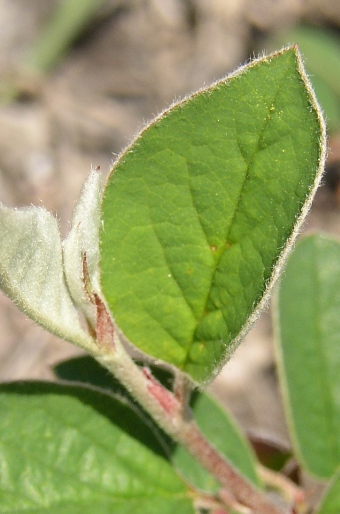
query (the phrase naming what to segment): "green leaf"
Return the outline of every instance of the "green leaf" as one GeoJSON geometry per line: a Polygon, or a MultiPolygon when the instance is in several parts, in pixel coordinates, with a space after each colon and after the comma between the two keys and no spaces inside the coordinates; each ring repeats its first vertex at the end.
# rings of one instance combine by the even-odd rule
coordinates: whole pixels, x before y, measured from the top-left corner
{"type": "Polygon", "coordinates": [[[315,190],[319,166],[323,167],[324,149],[320,149],[320,139],[324,144],[324,127],[304,74],[296,47],[260,59],[243,68],[233,75],[197,93],[166,111],[145,129],[133,144],[119,158],[107,183],[102,205],[101,257],[102,289],[118,326],[128,340],[144,352],[175,366],[189,374],[196,382],[206,382],[213,377],[256,318],[265,301],[288,247],[310,199],[309,194],[315,190]]]}
{"type": "Polygon", "coordinates": [[[332,479],[331,483],[324,496],[318,510],[317,509],[317,514],[339,514],[340,510],[340,469],[332,479]]]}
{"type": "Polygon", "coordinates": [[[310,473],[322,478],[331,477],[340,464],[340,340],[340,242],[318,235],[314,235],[305,238],[300,242],[288,260],[287,267],[281,282],[277,299],[276,312],[277,350],[280,372],[281,384],[286,405],[287,415],[296,451],[301,462],[310,473]]]}
{"type": "Polygon", "coordinates": [[[1,512],[12,513],[24,512],[28,514],[38,513],[71,514],[85,513],[92,514],[129,514],[136,512],[143,514],[173,513],[194,514],[192,498],[187,486],[177,475],[166,457],[165,450],[149,426],[125,400],[84,387],[65,386],[48,383],[14,383],[0,386],[0,443],[1,465],[0,484],[1,512]]]}
{"type": "MultiPolygon", "coordinates": [[[[205,393],[195,393],[191,404],[195,420],[203,433],[214,445],[241,473],[259,488],[260,484],[255,467],[255,457],[248,443],[235,423],[226,411],[220,407],[214,399],[205,393]]],[[[112,375],[108,375],[104,369],[93,359],[85,356],[76,358],[60,363],[55,369],[58,376],[63,379],[79,382],[83,382],[107,389],[131,399],[129,395],[112,375]]],[[[163,439],[171,449],[171,459],[181,475],[195,487],[203,491],[213,493],[219,489],[217,481],[203,468],[197,462],[182,446],[173,444],[166,435],[162,434],[163,439]]],[[[154,367],[151,372],[166,387],[171,386],[172,378],[169,373],[154,367]]],[[[149,417],[149,423],[153,423],[149,417]]]]}
{"type": "Polygon", "coordinates": [[[328,129],[334,132],[340,130],[340,39],[338,34],[329,30],[325,30],[320,27],[305,26],[301,26],[279,35],[275,37],[275,45],[282,45],[291,42],[298,42],[302,54],[306,65],[307,72],[310,73],[312,83],[320,103],[326,115],[328,129]]]}
{"type": "MultiPolygon", "coordinates": [[[[103,389],[107,389],[116,394],[122,395],[131,400],[134,401],[133,397],[127,391],[122,384],[114,375],[110,373],[91,356],[85,355],[63,361],[54,367],[54,371],[59,379],[79,383],[92,385],[103,389]]],[[[155,366],[151,366],[152,375],[168,389],[172,389],[173,383],[173,375],[167,370],[155,366]]],[[[137,364],[144,365],[137,361],[137,364]]]]}

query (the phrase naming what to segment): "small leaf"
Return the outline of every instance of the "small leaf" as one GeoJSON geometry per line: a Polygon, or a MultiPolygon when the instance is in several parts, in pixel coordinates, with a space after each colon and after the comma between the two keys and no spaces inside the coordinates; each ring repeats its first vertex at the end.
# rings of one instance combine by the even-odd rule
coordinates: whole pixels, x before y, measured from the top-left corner
{"type": "Polygon", "coordinates": [[[324,162],[324,126],[314,98],[304,73],[298,52],[294,47],[260,59],[174,106],[155,120],[119,158],[107,183],[102,205],[101,257],[102,289],[118,326],[128,340],[144,352],[175,366],[187,373],[197,382],[206,382],[212,378],[250,327],[263,306],[294,236],[308,208],[324,162]]]}
{"type": "Polygon", "coordinates": [[[73,300],[82,311],[94,328],[96,325],[96,309],[94,304],[89,301],[88,292],[86,292],[86,278],[90,280],[91,284],[89,286],[99,294],[100,293],[99,278],[99,236],[100,214],[101,188],[101,174],[99,170],[91,170],[91,171],[85,183],[73,214],[72,227],[67,237],[63,242],[64,264],[65,275],[68,287],[73,300]],[[84,277],[84,260],[86,257],[86,270],[88,277],[84,277]]]}
{"type": "Polygon", "coordinates": [[[32,513],[75,514],[82,512],[89,514],[129,514],[134,511],[143,514],[173,514],[194,514],[192,495],[185,483],[178,477],[168,460],[164,449],[151,429],[126,401],[85,387],[64,386],[48,383],[15,383],[0,386],[0,444],[1,464],[0,485],[1,511],[14,514],[19,512],[32,513]]]}
{"type": "Polygon", "coordinates": [[[340,510],[340,469],[332,479],[331,483],[324,496],[318,510],[316,514],[339,514],[340,510]]]}
{"type": "Polygon", "coordinates": [[[10,209],[0,203],[0,286],[9,297],[26,315],[49,331],[84,348],[91,348],[94,344],[92,339],[81,327],[77,312],[70,297],[64,278],[62,258],[61,239],[56,219],[47,211],[38,207],[31,207],[23,209],[10,209]]]}
{"type": "MultiPolygon", "coordinates": [[[[255,466],[255,457],[246,440],[239,429],[226,411],[220,407],[216,401],[207,394],[195,392],[193,400],[192,408],[196,422],[207,439],[211,441],[221,454],[231,461],[242,474],[257,486],[260,485],[255,466]]],[[[60,363],[55,369],[58,376],[63,379],[85,383],[111,390],[132,400],[128,393],[112,375],[108,375],[104,369],[91,357],[83,356],[60,363]]],[[[219,488],[217,481],[204,469],[196,461],[182,446],[173,444],[166,435],[162,434],[163,439],[171,449],[171,459],[181,475],[197,489],[210,493],[215,493],[219,488]]],[[[169,372],[153,367],[152,372],[165,387],[171,386],[172,378],[169,372]]],[[[153,424],[153,420],[149,419],[149,423],[153,424]]]]}
{"type": "Polygon", "coordinates": [[[288,260],[286,270],[281,282],[277,298],[275,322],[277,335],[277,350],[282,388],[293,442],[299,459],[309,472],[321,478],[331,477],[340,464],[340,351],[340,243],[324,236],[314,235],[305,238],[300,242],[288,260]]]}

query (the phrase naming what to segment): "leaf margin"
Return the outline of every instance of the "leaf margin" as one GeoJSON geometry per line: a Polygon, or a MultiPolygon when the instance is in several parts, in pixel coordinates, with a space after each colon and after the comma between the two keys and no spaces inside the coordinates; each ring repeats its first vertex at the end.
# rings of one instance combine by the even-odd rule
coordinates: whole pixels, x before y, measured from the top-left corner
{"type": "MultiPolygon", "coordinates": [[[[114,172],[124,158],[138,143],[146,131],[174,109],[185,104],[192,98],[203,93],[214,89],[223,81],[242,76],[245,72],[259,63],[265,61],[289,51],[294,51],[299,75],[308,93],[311,106],[315,113],[319,123],[320,131],[318,168],[315,173],[315,178],[303,205],[301,210],[295,220],[294,228],[278,256],[269,281],[265,285],[262,296],[240,331],[225,351],[223,356],[208,378],[200,382],[196,380],[186,371],[181,370],[194,385],[204,387],[212,381],[218,374],[259,317],[261,313],[267,306],[271,295],[287,258],[292,249],[304,221],[311,207],[312,202],[321,180],[325,165],[327,146],[326,126],[322,110],[316,98],[313,88],[305,70],[302,57],[297,44],[284,47],[280,50],[267,55],[263,55],[240,67],[226,77],[214,82],[207,87],[203,87],[194,93],[174,102],[143,127],[137,135],[122,151],[117,157],[107,178],[103,191],[105,191],[114,172]]],[[[110,311],[116,329],[124,343],[136,351],[139,356],[147,362],[154,362],[161,363],[164,367],[173,371],[177,369],[176,365],[147,353],[130,341],[116,322],[114,314],[110,311]]],[[[102,243],[100,234],[100,249],[102,243]]],[[[104,197],[103,192],[102,201],[104,197]]]]}

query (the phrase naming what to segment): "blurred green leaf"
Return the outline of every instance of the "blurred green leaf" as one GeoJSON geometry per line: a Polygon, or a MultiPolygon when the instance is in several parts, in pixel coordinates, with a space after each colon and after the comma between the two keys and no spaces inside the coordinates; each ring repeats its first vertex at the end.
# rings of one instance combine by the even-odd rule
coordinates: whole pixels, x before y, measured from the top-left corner
{"type": "Polygon", "coordinates": [[[86,354],[85,356],[76,357],[62,362],[54,367],[54,371],[59,379],[88,385],[92,385],[104,389],[108,389],[116,394],[124,395],[126,391],[119,381],[99,364],[96,360],[86,354]]]}
{"type": "Polygon", "coordinates": [[[178,476],[167,458],[165,449],[151,428],[125,400],[85,387],[37,382],[27,383],[3,384],[0,388],[0,447],[1,463],[0,486],[1,512],[16,514],[21,511],[30,514],[40,513],[67,514],[130,514],[136,512],[143,514],[174,514],[194,514],[192,493],[178,476]]]}
{"type": "Polygon", "coordinates": [[[340,510],[340,472],[339,470],[333,478],[330,485],[327,490],[322,500],[318,510],[317,509],[317,514],[339,514],[340,510]]]}
{"type": "Polygon", "coordinates": [[[70,46],[84,29],[92,19],[94,14],[107,0],[62,0],[51,17],[46,23],[42,30],[29,54],[26,66],[35,71],[43,73],[48,71],[55,66],[64,55],[70,46]]]}
{"type": "MultiPolygon", "coordinates": [[[[219,406],[217,402],[207,394],[198,392],[193,395],[191,404],[195,419],[202,432],[227,459],[235,465],[243,475],[256,485],[261,486],[255,468],[255,457],[247,441],[227,412],[219,406]]],[[[85,356],[76,358],[60,363],[55,369],[58,376],[63,379],[91,384],[97,387],[102,387],[130,398],[129,394],[122,388],[121,384],[109,375],[94,359],[85,356]]],[[[173,443],[166,435],[162,434],[163,439],[171,450],[171,459],[182,476],[197,488],[206,492],[215,492],[219,487],[215,479],[197,463],[195,459],[182,447],[173,443]]],[[[166,387],[172,384],[172,377],[170,373],[155,367],[151,367],[153,375],[166,387]]],[[[152,426],[153,422],[149,417],[149,422],[152,426]]],[[[142,415],[147,417],[146,412],[142,415]]]]}
{"type": "Polygon", "coordinates": [[[205,382],[213,377],[248,329],[262,305],[278,263],[292,237],[297,219],[315,182],[321,153],[319,145],[323,137],[319,117],[301,73],[301,65],[296,48],[291,48],[254,62],[229,78],[223,80],[179,103],[153,122],[121,156],[108,180],[102,204],[101,261],[103,291],[117,324],[127,338],[141,350],[180,368],[198,382],[205,382]]]}
{"type": "Polygon", "coordinates": [[[275,314],[277,339],[277,351],[280,373],[281,385],[286,406],[288,420],[297,456],[306,469],[312,474],[322,478],[330,478],[340,464],[340,289],[340,242],[318,235],[314,235],[305,238],[298,244],[289,259],[279,289],[275,314]]]}

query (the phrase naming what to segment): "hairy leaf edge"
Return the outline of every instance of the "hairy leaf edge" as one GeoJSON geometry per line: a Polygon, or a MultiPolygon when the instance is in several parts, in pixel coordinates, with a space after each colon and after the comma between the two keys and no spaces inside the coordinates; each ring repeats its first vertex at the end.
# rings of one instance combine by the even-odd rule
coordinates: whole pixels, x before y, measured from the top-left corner
{"type": "MultiPolygon", "coordinates": [[[[202,389],[216,377],[259,317],[262,311],[266,308],[274,286],[279,278],[281,271],[299,233],[312,204],[313,199],[320,183],[324,169],[327,153],[327,142],[326,125],[321,107],[318,102],[311,83],[304,67],[302,58],[297,44],[284,47],[280,50],[267,55],[263,55],[239,67],[225,77],[214,82],[207,87],[203,87],[191,94],[187,95],[182,99],[174,102],[162,111],[153,119],[145,124],[137,134],[115,159],[103,189],[103,194],[109,182],[116,169],[125,156],[133,147],[148,129],[175,108],[180,106],[202,93],[216,88],[220,83],[241,75],[249,69],[261,62],[278,56],[288,51],[294,51],[297,63],[297,69],[308,93],[311,106],[315,113],[319,122],[321,135],[319,142],[319,163],[313,185],[295,222],[294,228],[281,252],[273,269],[270,279],[266,285],[262,297],[244,324],[239,333],[225,351],[224,357],[214,369],[209,378],[202,383],[197,383],[189,373],[184,372],[188,379],[198,387],[202,389]]],[[[136,354],[139,358],[175,372],[178,368],[174,365],[148,354],[133,344],[115,322],[114,315],[110,310],[116,328],[121,338],[136,354]]],[[[105,230],[102,225],[101,230],[105,230]]]]}

